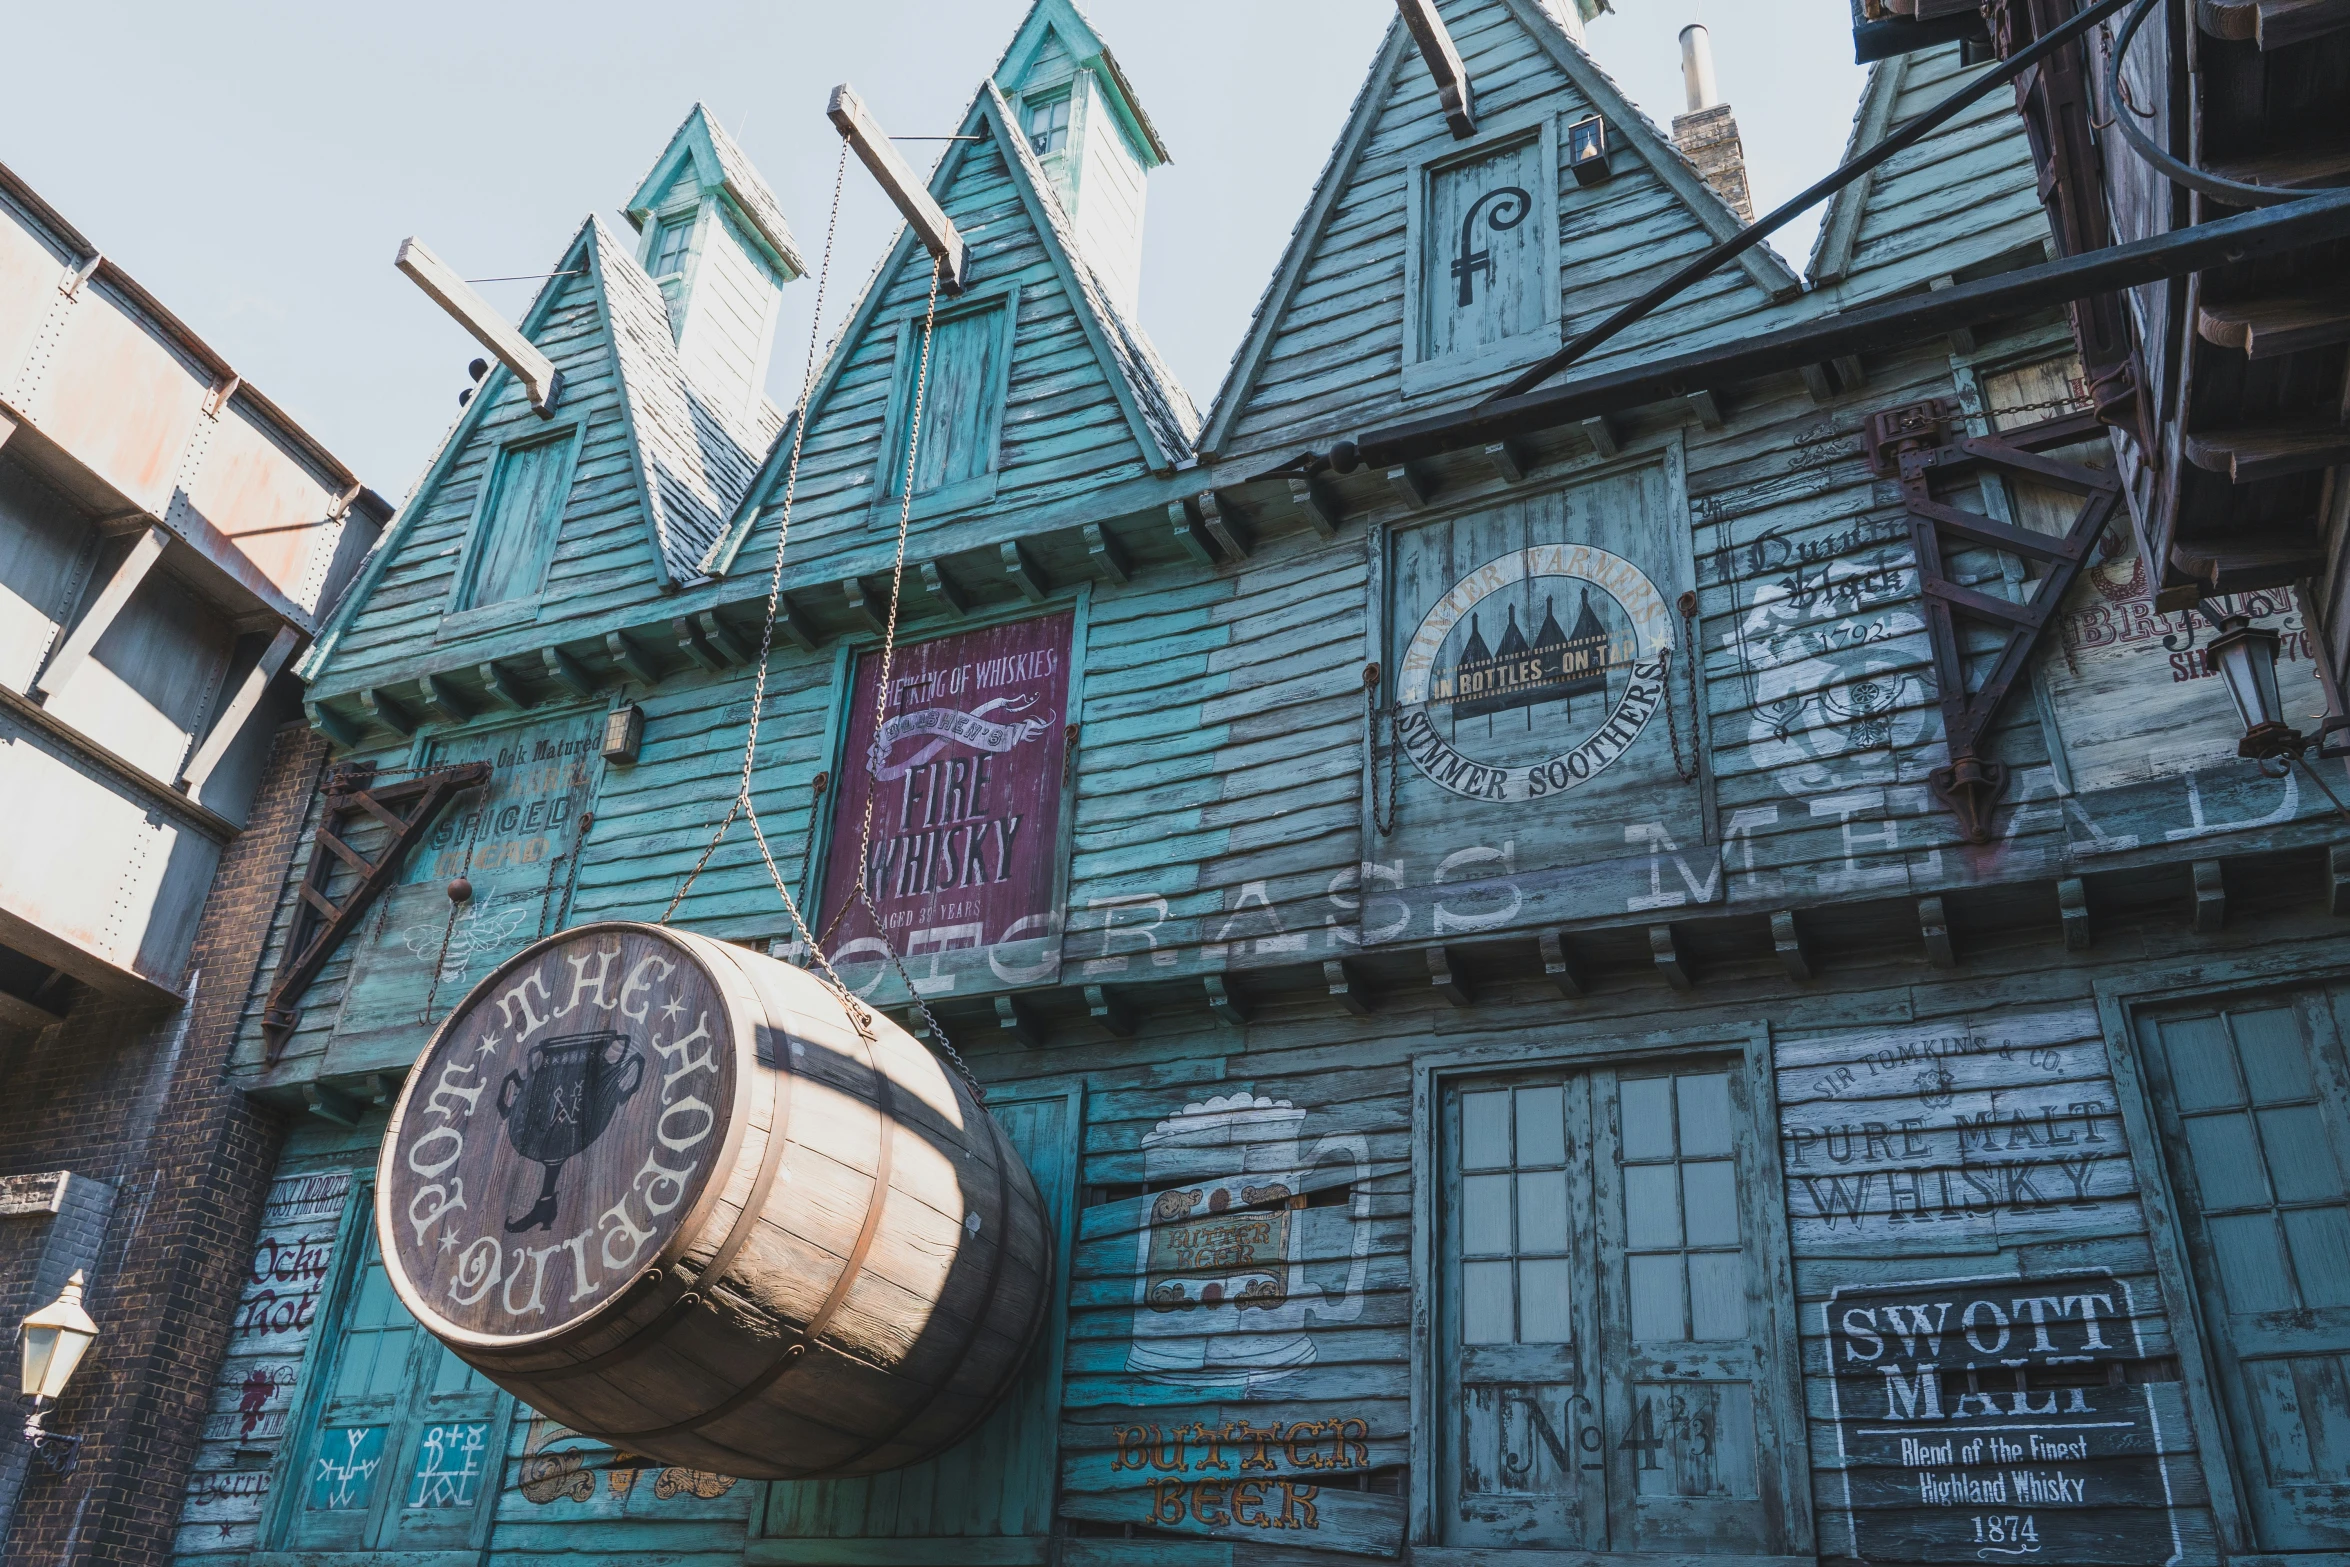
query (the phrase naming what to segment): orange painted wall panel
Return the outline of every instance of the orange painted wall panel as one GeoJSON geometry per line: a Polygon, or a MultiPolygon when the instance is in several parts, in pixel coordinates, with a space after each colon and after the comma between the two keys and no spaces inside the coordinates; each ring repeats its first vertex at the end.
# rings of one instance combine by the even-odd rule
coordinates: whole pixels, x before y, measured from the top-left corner
{"type": "Polygon", "coordinates": [[[316,608],[303,588],[312,550],[325,545],[329,530],[321,525],[337,496],[233,405],[214,430],[202,465],[196,474],[189,499],[191,508],[238,546],[284,595],[307,608],[316,608]]]}
{"type": "Polygon", "coordinates": [[[211,385],[101,292],[91,288],[77,304],[43,391],[32,410],[42,431],[157,517],[168,508],[179,459],[211,385]]]}

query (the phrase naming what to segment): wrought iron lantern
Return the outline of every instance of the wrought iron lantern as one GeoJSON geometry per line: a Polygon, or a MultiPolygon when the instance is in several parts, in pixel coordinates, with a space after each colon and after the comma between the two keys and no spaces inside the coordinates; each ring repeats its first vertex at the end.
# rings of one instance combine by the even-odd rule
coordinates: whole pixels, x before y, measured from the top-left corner
{"type": "Polygon", "coordinates": [[[2261,761],[2299,758],[2312,741],[2284,720],[2277,673],[2280,639],[2275,632],[2254,625],[2248,616],[2236,613],[2220,620],[2218,636],[2203,652],[2205,668],[2221,677],[2246,729],[2237,751],[2240,756],[2261,761]]]}
{"type": "Polygon", "coordinates": [[[59,1473],[70,1473],[76,1463],[81,1437],[48,1431],[43,1423],[97,1336],[97,1326],[82,1305],[85,1275],[77,1270],[56,1300],[25,1318],[21,1326],[22,1391],[32,1406],[24,1427],[24,1438],[48,1466],[59,1473]]]}
{"type": "Polygon", "coordinates": [[[1605,181],[1611,174],[1606,123],[1599,115],[1593,114],[1566,126],[1566,158],[1571,173],[1580,185],[1588,187],[1605,181]]]}

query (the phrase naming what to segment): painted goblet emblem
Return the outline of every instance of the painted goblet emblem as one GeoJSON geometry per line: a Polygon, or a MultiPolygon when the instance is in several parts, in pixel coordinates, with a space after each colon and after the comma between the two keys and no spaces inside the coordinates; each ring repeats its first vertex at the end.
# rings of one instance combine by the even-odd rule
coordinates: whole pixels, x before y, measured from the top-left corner
{"type": "Polygon", "coordinates": [[[507,1233],[552,1228],[558,1209],[556,1187],[563,1165],[598,1140],[621,1105],[642,1085],[645,1062],[623,1033],[604,1032],[548,1039],[529,1048],[525,1072],[510,1070],[500,1087],[497,1103],[511,1145],[526,1159],[544,1165],[544,1179],[535,1204],[525,1216],[505,1222],[507,1233]]]}

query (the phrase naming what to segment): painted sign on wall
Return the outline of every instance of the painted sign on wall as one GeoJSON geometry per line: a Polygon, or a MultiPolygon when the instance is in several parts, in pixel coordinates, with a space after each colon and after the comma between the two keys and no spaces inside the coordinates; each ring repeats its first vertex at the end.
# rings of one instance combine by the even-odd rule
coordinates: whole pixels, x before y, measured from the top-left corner
{"type": "Polygon", "coordinates": [[[1838,1287],[1822,1306],[1851,1557],[1873,1562],[2169,1563],[2182,1553],[2154,1388],[2143,1379],[2134,1300],[2127,1283],[2104,1270],[1838,1287]]]}
{"type": "Polygon", "coordinates": [[[898,648],[881,700],[882,658],[868,653],[857,660],[821,904],[830,952],[849,982],[867,994],[904,990],[888,958],[899,957],[922,995],[952,992],[967,971],[978,984],[1043,982],[1058,974],[1059,924],[1054,900],[1074,617],[1063,612],[898,648]]]}
{"type": "Polygon", "coordinates": [[[1400,1552],[1405,1519],[1404,1498],[1390,1491],[1361,1488],[1394,1459],[1374,1446],[1371,1421],[1363,1416],[1272,1410],[1263,1419],[1120,1426],[1113,1431],[1114,1451],[1069,1478],[1060,1507],[1063,1516],[1174,1533],[1335,1552],[1392,1557],[1400,1552]]]}
{"type": "Polygon", "coordinates": [[[1144,1136],[1146,1204],[1138,1237],[1134,1324],[1127,1368],[1154,1382],[1201,1390],[1251,1391],[1289,1376],[1315,1359],[1313,1323],[1352,1321],[1362,1313],[1370,1234],[1362,1183],[1369,1175],[1368,1142],[1357,1133],[1328,1136],[1308,1148],[1301,1138],[1305,1109],[1243,1092],[1186,1106],[1144,1136]],[[1314,1283],[1306,1277],[1308,1227],[1325,1213],[1349,1227],[1347,1276],[1343,1289],[1314,1283]],[[1310,1186],[1344,1192],[1343,1210],[1315,1209],[1310,1186]]]}

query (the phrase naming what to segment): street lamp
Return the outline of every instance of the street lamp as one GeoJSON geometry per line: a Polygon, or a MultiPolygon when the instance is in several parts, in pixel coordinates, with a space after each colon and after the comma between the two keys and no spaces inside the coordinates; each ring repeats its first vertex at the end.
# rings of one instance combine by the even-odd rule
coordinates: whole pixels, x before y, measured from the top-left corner
{"type": "Polygon", "coordinates": [[[82,1438],[46,1430],[42,1421],[64,1390],[97,1334],[97,1326],[82,1306],[85,1275],[77,1269],[56,1301],[25,1318],[21,1327],[23,1394],[32,1406],[22,1433],[43,1461],[60,1474],[72,1471],[82,1438]]]}
{"type": "Polygon", "coordinates": [[[2206,670],[2221,676],[2246,730],[2237,752],[2242,757],[2264,761],[2281,757],[2298,758],[2311,742],[2283,719],[2277,674],[2280,639],[2274,632],[2254,625],[2247,615],[2233,614],[2221,619],[2216,637],[2203,653],[2206,670]]]}

